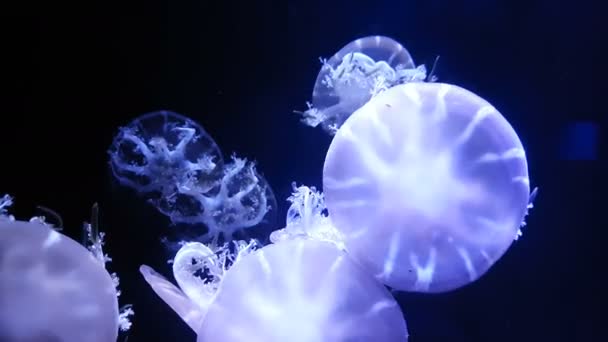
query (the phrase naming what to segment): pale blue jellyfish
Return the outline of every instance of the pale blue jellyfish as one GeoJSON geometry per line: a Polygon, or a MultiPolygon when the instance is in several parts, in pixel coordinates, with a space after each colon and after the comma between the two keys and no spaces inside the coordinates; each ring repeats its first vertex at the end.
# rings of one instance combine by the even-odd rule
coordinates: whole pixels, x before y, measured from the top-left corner
{"type": "Polygon", "coordinates": [[[454,85],[418,82],[398,85],[376,96],[351,116],[337,132],[327,153],[323,174],[323,186],[332,223],[343,235],[347,251],[380,280],[394,289],[423,292],[440,292],[455,289],[478,279],[502,256],[517,236],[527,211],[530,198],[530,185],[525,151],[515,131],[503,116],[489,103],[472,92],[454,85]]]}
{"type": "Polygon", "coordinates": [[[235,242],[234,252],[229,252],[226,247],[215,249],[197,242],[184,244],[173,261],[173,272],[179,288],[145,265],[141,267],[142,274],[153,289],[198,335],[198,341],[207,341],[298,342],[321,341],[331,342],[350,341],[407,341],[408,334],[405,320],[398,305],[387,289],[357,264],[330,239],[324,240],[315,238],[314,234],[306,235],[308,231],[322,232],[329,224],[316,194],[297,187],[292,200],[292,208],[299,213],[287,219],[298,227],[286,227],[273,244],[257,249],[253,243],[235,242]],[[207,275],[202,279],[195,275],[201,273],[207,275]],[[312,228],[318,222],[322,227],[312,228]]]}
{"type": "Polygon", "coordinates": [[[166,111],[159,111],[146,114],[134,120],[128,125],[120,129],[113,142],[109,151],[111,168],[116,179],[123,185],[131,188],[149,199],[154,206],[174,223],[205,224],[208,233],[201,235],[201,239],[216,241],[222,237],[229,241],[235,232],[258,225],[266,218],[271,209],[276,208],[276,201],[269,185],[256,168],[255,163],[233,156],[229,163],[225,163],[219,148],[209,134],[196,122],[177,113],[166,111]]]}
{"type": "MultiPolygon", "coordinates": [[[[132,312],[129,308],[120,314],[118,306],[117,291],[118,279],[106,271],[105,263],[109,260],[101,249],[103,236],[95,237],[89,249],[57,231],[39,219],[29,221],[17,221],[8,216],[0,215],[0,341],[24,342],[30,341],[95,342],[116,341],[119,328],[128,329],[130,325],[127,318],[132,312]]],[[[0,202],[0,212],[3,206],[0,202]]]]}
{"type": "Polygon", "coordinates": [[[131,188],[157,202],[174,195],[179,192],[180,187],[195,188],[199,191],[205,193],[213,190],[222,172],[223,164],[223,158],[219,148],[215,142],[198,123],[182,115],[168,111],[159,111],[142,115],[125,126],[120,128],[109,149],[110,165],[113,175],[120,184],[131,188]]]}
{"type": "Polygon", "coordinates": [[[233,156],[230,162],[225,164],[221,177],[216,181],[216,186],[212,192],[202,192],[195,188],[181,187],[175,195],[163,199],[158,209],[176,223],[203,223],[207,228],[207,233],[200,236],[200,240],[209,240],[216,241],[222,236],[225,242],[231,240],[234,234],[248,228],[256,227],[269,217],[271,211],[275,210],[277,206],[273,191],[263,176],[258,173],[255,164],[244,159],[233,156]]]}
{"type": "Polygon", "coordinates": [[[308,104],[309,109],[302,113],[304,124],[315,127],[319,125],[332,135],[352,113],[377,94],[397,84],[416,81],[423,81],[426,77],[426,70],[424,66],[416,67],[408,51],[399,43],[391,38],[382,36],[368,36],[349,43],[327,60],[322,60],[323,65],[318,75],[313,89],[312,102],[308,104]]]}

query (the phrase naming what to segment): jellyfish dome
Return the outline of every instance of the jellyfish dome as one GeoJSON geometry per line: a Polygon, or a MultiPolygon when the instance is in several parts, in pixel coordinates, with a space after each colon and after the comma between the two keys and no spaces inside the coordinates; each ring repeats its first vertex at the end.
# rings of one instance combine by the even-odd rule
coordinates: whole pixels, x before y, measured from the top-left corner
{"type": "Polygon", "coordinates": [[[146,114],[134,120],[128,125],[120,129],[109,150],[110,164],[113,174],[120,184],[131,188],[149,199],[158,211],[165,215],[175,224],[204,224],[208,231],[198,237],[203,240],[211,240],[215,242],[221,238],[228,240],[232,239],[233,234],[258,225],[264,221],[270,219],[276,208],[276,202],[273,192],[267,182],[257,170],[255,163],[233,155],[230,162],[225,164],[219,147],[203,127],[191,119],[176,113],[167,111],[159,111],[146,114]]]}
{"type": "Polygon", "coordinates": [[[405,321],[397,303],[383,286],[362,270],[332,244],[326,242],[302,239],[295,239],[267,246],[245,257],[228,271],[222,283],[222,287],[209,311],[198,333],[198,341],[284,341],[304,342],[315,341],[407,341],[407,333],[405,321]]]}
{"type": "Polygon", "coordinates": [[[187,243],[174,259],[174,274],[181,291],[148,267],[142,266],[142,273],[155,292],[171,306],[198,335],[198,341],[262,341],[275,342],[289,341],[300,342],[319,341],[328,342],[351,341],[407,341],[407,330],[405,321],[398,305],[386,288],[361,268],[332,243],[310,239],[298,238],[282,241],[245,254],[236,260],[227,271],[223,266],[223,254],[212,253],[211,249],[199,243],[187,243]],[[192,276],[198,269],[213,277],[201,279],[192,276]]]}
{"type": "Polygon", "coordinates": [[[397,84],[414,81],[421,81],[425,79],[426,73],[424,66],[416,68],[412,58],[407,50],[399,43],[391,38],[383,36],[368,36],[349,43],[327,60],[323,60],[323,65],[317,77],[313,90],[312,101],[309,105],[309,109],[303,113],[303,123],[314,127],[320,125],[325,130],[333,134],[352,113],[363,105],[373,96],[397,84]]]}
{"type": "Polygon", "coordinates": [[[157,111],[140,116],[127,125],[120,128],[109,149],[110,165],[113,175],[120,184],[133,189],[139,193],[150,197],[153,202],[169,201],[173,205],[179,200],[174,197],[180,188],[195,188],[200,192],[207,192],[216,186],[217,179],[222,175],[223,159],[219,147],[201,125],[186,117],[170,111],[157,111]]]}
{"type": "Polygon", "coordinates": [[[397,290],[421,292],[441,292],[456,289],[478,279],[502,256],[517,236],[526,213],[530,197],[530,189],[525,151],[515,131],[503,116],[488,102],[470,91],[454,85],[418,82],[398,85],[376,96],[351,116],[338,131],[329,148],[323,169],[323,184],[327,207],[333,224],[344,236],[346,247],[351,255],[385,284],[397,290]]]}
{"type": "Polygon", "coordinates": [[[117,341],[119,326],[119,314],[116,288],[111,276],[95,256],[82,245],[42,223],[38,222],[12,221],[7,218],[0,218],[0,341],[24,342],[30,341],[95,342],[117,341]]]}

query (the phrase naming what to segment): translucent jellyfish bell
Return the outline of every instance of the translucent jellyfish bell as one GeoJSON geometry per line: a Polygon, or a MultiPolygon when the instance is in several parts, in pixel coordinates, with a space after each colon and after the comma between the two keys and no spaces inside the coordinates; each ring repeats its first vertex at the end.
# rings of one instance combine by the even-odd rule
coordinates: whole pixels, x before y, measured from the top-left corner
{"type": "Polygon", "coordinates": [[[335,227],[343,233],[348,251],[384,283],[398,290],[429,292],[448,291],[465,285],[479,278],[503,255],[517,235],[526,213],[530,197],[530,189],[525,151],[516,133],[504,117],[488,102],[471,92],[454,85],[418,82],[395,86],[372,99],[348,119],[337,133],[330,146],[324,166],[323,182],[328,210],[335,227]]]}
{"type": "Polygon", "coordinates": [[[143,115],[119,130],[109,150],[111,170],[116,179],[123,185],[131,188],[142,194],[150,196],[152,200],[157,201],[168,197],[178,192],[178,187],[185,187],[196,188],[203,193],[211,190],[216,184],[217,179],[222,175],[223,159],[220,150],[215,142],[199,124],[184,116],[170,111],[158,111],[143,115]]]}
{"type": "Polygon", "coordinates": [[[0,341],[24,342],[30,341],[95,342],[116,341],[118,333],[119,315],[116,289],[112,279],[102,264],[82,245],[42,223],[17,221],[0,218],[0,341]]]}
{"type": "MultiPolygon", "coordinates": [[[[399,306],[386,289],[331,243],[309,239],[293,239],[270,245],[245,255],[225,272],[214,263],[207,262],[207,270],[221,278],[220,282],[211,286],[217,290],[214,294],[201,279],[184,281],[184,271],[194,271],[189,259],[185,267],[179,267],[175,274],[182,292],[148,267],[142,266],[142,273],[152,287],[198,334],[198,341],[230,341],[275,342],[292,341],[296,342],[323,341],[328,342],[351,341],[407,341],[407,328],[399,306]]],[[[189,252],[189,258],[199,260],[207,258],[211,252],[198,244],[199,256],[189,252]]],[[[192,245],[185,248],[197,247],[192,245]]]]}
{"type": "Polygon", "coordinates": [[[254,342],[277,341],[307,342],[312,341],[407,341],[407,333],[405,321],[398,305],[387,290],[332,244],[315,240],[297,239],[267,246],[247,256],[228,271],[222,283],[222,288],[199,331],[198,341],[240,341],[245,340],[254,342]]]}
{"type": "Polygon", "coordinates": [[[255,164],[244,159],[233,156],[230,163],[225,164],[222,175],[217,179],[215,188],[209,192],[202,192],[195,187],[181,187],[176,195],[171,198],[165,198],[158,208],[175,223],[204,223],[208,230],[206,234],[202,235],[199,239],[217,241],[221,235],[225,241],[231,240],[235,232],[243,232],[258,235],[253,232],[247,232],[248,228],[260,228],[259,225],[265,220],[272,221],[272,215],[276,212],[277,205],[274,193],[265,179],[257,170],[255,164]]]}
{"type": "Polygon", "coordinates": [[[325,61],[318,75],[313,89],[312,100],[307,111],[303,113],[303,122],[314,127],[320,124],[327,132],[334,133],[351,114],[378,93],[400,83],[425,80],[426,72],[424,66],[416,68],[412,58],[407,50],[399,43],[391,38],[382,36],[368,36],[354,41],[346,45],[329,59],[325,61]]]}

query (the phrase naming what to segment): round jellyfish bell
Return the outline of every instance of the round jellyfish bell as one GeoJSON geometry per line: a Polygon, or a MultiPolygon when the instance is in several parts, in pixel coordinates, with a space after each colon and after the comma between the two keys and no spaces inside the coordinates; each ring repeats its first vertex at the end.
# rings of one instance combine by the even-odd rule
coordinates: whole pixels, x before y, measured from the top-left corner
{"type": "Polygon", "coordinates": [[[40,222],[29,222],[0,219],[0,340],[18,342],[37,341],[90,342],[116,341],[118,334],[119,314],[116,288],[111,277],[101,263],[82,245],[40,222]]]}
{"type": "Polygon", "coordinates": [[[304,342],[313,341],[407,341],[407,331],[405,321],[397,303],[384,287],[362,270],[343,253],[330,243],[303,239],[296,239],[267,246],[245,257],[228,271],[223,280],[222,287],[209,311],[198,333],[198,341],[284,341],[304,342]]]}
{"type": "MultiPolygon", "coordinates": [[[[251,252],[236,260],[231,268],[224,272],[218,264],[207,262],[208,269],[221,277],[221,281],[216,284],[197,279],[184,282],[183,270],[192,272],[190,259],[184,267],[173,268],[182,292],[148,267],[142,266],[142,273],[156,293],[170,305],[198,335],[198,341],[232,341],[273,342],[292,341],[296,342],[323,341],[327,342],[350,341],[407,341],[407,327],[399,306],[386,288],[363,270],[333,244],[326,242],[300,238],[281,241],[251,252]],[[217,291],[212,296],[204,289],[210,285],[217,291]],[[198,283],[199,289],[192,288],[198,283]]],[[[199,245],[200,257],[196,256],[192,249],[197,245],[187,245],[183,248],[190,250],[183,253],[194,260],[207,259],[211,251],[199,245]]]]}
{"type": "Polygon", "coordinates": [[[169,111],[157,111],[140,116],[124,127],[121,127],[109,150],[111,171],[121,185],[129,187],[146,196],[151,196],[152,202],[158,202],[177,193],[180,188],[195,188],[202,193],[210,192],[217,184],[217,179],[222,176],[223,160],[219,147],[202,126],[185,116],[169,111]]]}
{"type": "Polygon", "coordinates": [[[372,96],[397,84],[407,82],[424,80],[426,76],[426,71],[424,67],[416,68],[412,58],[407,50],[399,43],[391,38],[383,36],[368,36],[351,42],[341,49],[329,59],[324,61],[313,88],[312,101],[309,105],[309,109],[303,113],[303,122],[314,127],[320,124],[326,132],[334,133],[353,112],[367,102],[372,96]]]}
{"type": "Polygon", "coordinates": [[[377,96],[352,115],[338,131],[328,150],[323,171],[323,183],[326,202],[332,222],[343,234],[347,250],[380,280],[394,289],[421,292],[442,292],[458,288],[478,279],[502,256],[517,236],[528,207],[530,192],[526,155],[519,137],[504,117],[489,103],[472,92],[454,85],[435,83],[410,83],[396,86],[377,96]]]}
{"type": "Polygon", "coordinates": [[[232,240],[234,233],[241,232],[245,236],[258,238],[268,235],[267,227],[275,218],[277,206],[276,199],[272,190],[265,178],[257,171],[256,164],[233,155],[231,161],[224,166],[222,175],[218,179],[217,184],[212,192],[202,193],[196,188],[181,187],[175,196],[164,199],[158,209],[175,223],[204,224],[207,228],[207,232],[196,239],[205,242],[210,240],[214,244],[223,238],[223,242],[232,240]]]}

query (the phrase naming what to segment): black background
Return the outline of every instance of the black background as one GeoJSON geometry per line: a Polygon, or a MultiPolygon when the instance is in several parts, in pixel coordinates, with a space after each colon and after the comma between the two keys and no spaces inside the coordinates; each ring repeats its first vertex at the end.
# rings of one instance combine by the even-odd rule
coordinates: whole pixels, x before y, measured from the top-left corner
{"type": "Polygon", "coordinates": [[[276,226],[282,225],[292,181],[320,187],[322,162],[330,139],[321,130],[304,127],[291,110],[305,108],[319,67],[318,56],[328,57],[353,39],[378,33],[396,38],[411,52],[416,62],[430,65],[439,54],[438,80],[466,87],[492,102],[515,127],[527,150],[531,179],[541,189],[524,234],[490,272],[475,284],[451,293],[433,296],[398,294],[413,341],[600,341],[599,321],[601,275],[605,270],[605,258],[599,247],[604,243],[606,223],[598,219],[606,166],[601,156],[596,161],[571,161],[560,159],[561,133],[572,121],[591,121],[603,128],[606,113],[601,83],[606,68],[599,44],[607,38],[600,6],[586,0],[575,3],[544,0],[516,1],[431,0],[421,1],[198,1],[151,1],[99,2],[5,5],[0,11],[2,106],[0,110],[0,191],[17,197],[13,213],[22,219],[32,215],[36,205],[48,206],[62,215],[67,234],[76,238],[93,202],[100,202],[102,230],[106,230],[112,269],[122,277],[122,303],[134,303],[137,316],[128,341],[195,341],[194,333],[147,287],[136,268],[144,262],[167,274],[166,255],[157,239],[168,229],[166,220],[113,183],[107,165],[107,149],[117,127],[146,112],[167,108],[199,120],[227,155],[233,152],[256,160],[274,190],[280,205],[276,226]]]}

